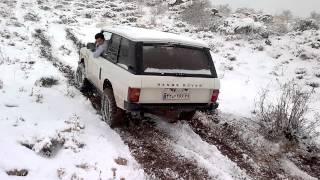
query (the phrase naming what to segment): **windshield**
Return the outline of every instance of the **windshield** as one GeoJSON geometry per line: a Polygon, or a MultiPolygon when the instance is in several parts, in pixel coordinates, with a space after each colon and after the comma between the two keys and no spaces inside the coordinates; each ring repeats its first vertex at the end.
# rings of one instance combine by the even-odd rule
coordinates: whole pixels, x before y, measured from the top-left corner
{"type": "Polygon", "coordinates": [[[211,59],[207,56],[206,52],[202,49],[183,47],[171,45],[143,45],[143,69],[145,73],[175,74],[212,75],[210,67],[210,63],[211,59]]]}

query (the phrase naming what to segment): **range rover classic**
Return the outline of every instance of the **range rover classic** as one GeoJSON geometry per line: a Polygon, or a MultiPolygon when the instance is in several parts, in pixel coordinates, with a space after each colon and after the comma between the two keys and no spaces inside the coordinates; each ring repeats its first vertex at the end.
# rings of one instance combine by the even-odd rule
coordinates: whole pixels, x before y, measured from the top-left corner
{"type": "Polygon", "coordinates": [[[219,106],[217,101],[219,93],[220,84],[210,52],[208,45],[201,41],[181,36],[175,34],[140,28],[122,26],[105,28],[101,31],[104,35],[108,43],[108,46],[99,58],[93,58],[94,44],[88,43],[87,47],[80,48],[80,59],[76,74],[76,80],[78,88],[82,89],[89,83],[93,85],[101,94],[101,112],[103,119],[111,126],[122,120],[125,113],[142,113],[147,112],[151,113],[156,111],[177,113],[177,119],[191,119],[197,110],[210,110],[215,109],[219,106]]]}

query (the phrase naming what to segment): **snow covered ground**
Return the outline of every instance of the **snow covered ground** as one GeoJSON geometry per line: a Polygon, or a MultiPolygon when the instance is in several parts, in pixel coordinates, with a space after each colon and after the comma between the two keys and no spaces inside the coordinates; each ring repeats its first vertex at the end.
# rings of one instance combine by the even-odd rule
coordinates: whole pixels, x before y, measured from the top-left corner
{"type": "MultiPolygon", "coordinates": [[[[139,179],[145,179],[144,171],[131,155],[128,147],[124,144],[119,135],[103,122],[89,101],[74,87],[69,85],[67,79],[44,57],[40,57],[39,41],[33,37],[34,29],[41,28],[48,32],[52,41],[52,52],[56,58],[75,68],[77,64],[76,52],[70,49],[72,42],[66,41],[64,27],[55,24],[46,28],[46,14],[39,15],[42,19],[36,22],[25,22],[21,18],[28,12],[33,12],[36,1],[19,1],[11,6],[9,11],[17,13],[1,19],[1,43],[0,48],[1,52],[0,67],[1,74],[0,111],[0,142],[1,146],[0,155],[0,179],[8,179],[7,171],[26,169],[28,173],[25,179],[77,179],[82,178],[87,179],[112,178],[139,179]],[[58,81],[52,85],[40,78],[48,78],[58,81]],[[6,24],[14,21],[21,23],[18,27],[6,24]],[[116,162],[119,159],[123,159],[123,163],[116,162]],[[63,44],[66,48],[61,48],[63,44]],[[13,20],[9,18],[18,18],[13,20]]],[[[1,3],[1,6],[9,5],[1,3]]]]}
{"type": "MultiPolygon", "coordinates": [[[[270,38],[271,46],[266,45],[265,40],[244,40],[222,35],[205,32],[188,32],[184,30],[193,27],[177,27],[170,13],[155,16],[149,7],[138,8],[134,2],[128,3],[120,1],[106,2],[102,7],[98,1],[87,2],[62,0],[52,1],[21,0],[9,1],[0,2],[0,108],[0,179],[14,179],[14,176],[7,176],[8,172],[26,169],[28,174],[24,179],[149,179],[147,175],[119,134],[101,121],[101,117],[92,106],[90,101],[74,88],[65,74],[59,71],[59,62],[70,67],[71,71],[76,69],[78,59],[76,46],[66,32],[67,28],[82,42],[92,42],[94,35],[104,26],[122,23],[148,27],[157,22],[155,29],[177,32],[184,35],[202,39],[213,45],[212,54],[222,85],[220,97],[220,112],[236,117],[252,117],[256,99],[263,88],[277,92],[279,83],[283,83],[293,79],[307,90],[311,89],[310,85],[316,87],[311,102],[313,110],[309,116],[311,121],[314,113],[320,111],[320,92],[318,87],[320,83],[320,49],[311,48],[312,41],[320,41],[320,31],[311,30],[300,33],[270,38]]],[[[168,143],[174,153],[195,162],[198,166],[206,170],[212,179],[239,179],[248,178],[246,172],[218,150],[216,146],[203,141],[188,125],[183,122],[173,125],[157,120],[157,129],[169,135],[168,143]]],[[[287,158],[281,162],[288,173],[293,172],[293,176],[311,178],[292,164],[287,158]]],[[[245,121],[249,118],[238,118],[245,121]]]]}

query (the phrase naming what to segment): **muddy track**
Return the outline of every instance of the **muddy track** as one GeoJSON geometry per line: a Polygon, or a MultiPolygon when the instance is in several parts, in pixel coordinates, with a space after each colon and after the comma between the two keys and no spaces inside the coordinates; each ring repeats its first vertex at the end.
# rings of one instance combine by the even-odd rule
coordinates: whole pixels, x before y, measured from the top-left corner
{"type": "Polygon", "coordinates": [[[265,162],[267,165],[259,170],[254,167],[252,163],[248,162],[245,158],[244,153],[249,157],[255,161],[258,157],[245,145],[239,136],[235,131],[235,128],[226,123],[221,125],[219,124],[218,115],[212,115],[207,118],[211,118],[212,122],[216,122],[216,126],[210,127],[203,124],[199,119],[194,119],[187,122],[196,134],[197,133],[202,139],[208,143],[216,146],[220,152],[238,165],[241,169],[245,170],[250,177],[254,179],[277,179],[279,174],[285,174],[279,168],[278,171],[274,171],[271,168],[270,170],[268,162],[265,162]]]}
{"type": "Polygon", "coordinates": [[[211,179],[206,170],[198,167],[195,162],[180,156],[174,153],[169,142],[170,141],[169,137],[160,130],[156,129],[155,124],[150,121],[141,121],[138,123],[131,123],[129,126],[117,129],[118,132],[122,138],[129,147],[131,152],[136,159],[143,167],[145,171],[150,177],[152,179],[164,179],[168,180],[173,179],[211,179]]]}
{"type": "MultiPolygon", "coordinates": [[[[115,129],[122,139],[128,146],[131,152],[134,157],[143,168],[146,173],[150,179],[163,179],[167,180],[182,179],[212,179],[206,170],[197,166],[196,162],[190,160],[180,156],[173,152],[170,144],[171,140],[166,134],[155,127],[155,123],[150,119],[146,119],[142,120],[138,118],[127,117],[127,123],[115,129]]],[[[100,98],[96,92],[88,91],[83,94],[91,101],[94,108],[99,112],[100,106],[100,98]]]]}
{"type": "MultiPolygon", "coordinates": [[[[290,160],[295,163],[295,165],[299,167],[302,170],[306,172],[311,176],[320,178],[320,157],[319,155],[302,153],[300,154],[289,157],[290,160]]],[[[319,152],[316,153],[319,154],[319,152]]]]}

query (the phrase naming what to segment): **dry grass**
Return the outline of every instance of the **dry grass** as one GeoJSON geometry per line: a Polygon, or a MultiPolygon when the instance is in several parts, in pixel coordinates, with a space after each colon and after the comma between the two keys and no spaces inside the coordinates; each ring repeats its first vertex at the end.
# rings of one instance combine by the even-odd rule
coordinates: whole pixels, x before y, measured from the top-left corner
{"type": "Polygon", "coordinates": [[[319,122],[320,118],[316,119],[315,123],[309,124],[310,121],[306,119],[306,114],[310,112],[309,105],[311,95],[313,91],[309,92],[305,92],[297,85],[292,81],[281,85],[281,92],[280,96],[276,98],[273,102],[270,100],[271,96],[269,91],[265,90],[261,95],[259,100],[257,104],[258,106],[256,111],[260,126],[261,126],[260,131],[267,139],[277,141],[284,139],[295,142],[299,142],[303,137],[310,136],[310,132],[315,132],[316,124],[320,123],[319,122]]]}

